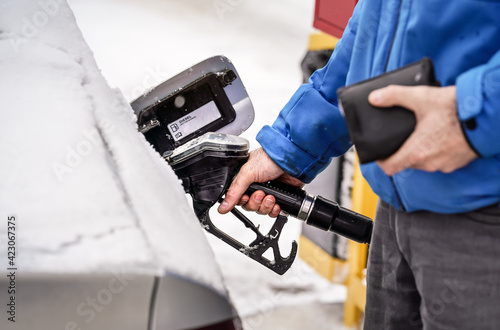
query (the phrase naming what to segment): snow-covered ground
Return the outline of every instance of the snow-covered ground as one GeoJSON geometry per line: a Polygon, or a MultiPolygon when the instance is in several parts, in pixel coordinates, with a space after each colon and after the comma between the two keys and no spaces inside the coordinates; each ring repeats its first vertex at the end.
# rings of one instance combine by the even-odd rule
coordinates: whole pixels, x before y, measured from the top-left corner
{"type": "MultiPolygon", "coordinates": [[[[252,147],[257,147],[254,137],[261,127],[272,122],[281,108],[301,83],[300,61],[307,49],[308,36],[311,31],[314,4],[314,0],[183,0],[70,0],[69,4],[103,74],[110,84],[119,88],[127,100],[131,101],[146,90],[207,57],[220,54],[229,57],[235,65],[252,100],[256,113],[254,125],[242,135],[250,140],[252,147]]],[[[325,281],[298,259],[290,271],[283,276],[276,275],[213,237],[208,236],[220,265],[231,296],[248,329],[340,329],[341,309],[338,303],[345,300],[345,288],[325,281]]],[[[213,212],[213,218],[247,243],[251,238],[240,224],[230,216],[222,217],[213,212]]],[[[297,238],[300,231],[300,222],[290,218],[282,237],[282,253],[287,255],[292,240],[297,238]]],[[[270,220],[252,216],[253,220],[260,222],[264,228],[272,225],[270,220]]]]}

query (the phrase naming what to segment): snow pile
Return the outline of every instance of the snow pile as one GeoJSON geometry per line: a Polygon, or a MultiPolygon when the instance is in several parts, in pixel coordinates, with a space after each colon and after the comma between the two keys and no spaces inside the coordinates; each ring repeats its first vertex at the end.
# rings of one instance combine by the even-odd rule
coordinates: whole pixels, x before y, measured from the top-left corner
{"type": "MultiPolygon", "coordinates": [[[[110,272],[118,270],[160,275],[168,271],[186,275],[223,290],[221,278],[212,253],[197,220],[187,202],[182,188],[173,172],[137,131],[132,111],[120,92],[109,87],[100,72],[67,4],[60,0],[3,0],[0,5],[0,96],[2,107],[0,119],[0,237],[6,237],[8,214],[17,215],[18,268],[25,272],[110,272]]],[[[0,260],[7,260],[6,249],[2,242],[0,260]]]]}

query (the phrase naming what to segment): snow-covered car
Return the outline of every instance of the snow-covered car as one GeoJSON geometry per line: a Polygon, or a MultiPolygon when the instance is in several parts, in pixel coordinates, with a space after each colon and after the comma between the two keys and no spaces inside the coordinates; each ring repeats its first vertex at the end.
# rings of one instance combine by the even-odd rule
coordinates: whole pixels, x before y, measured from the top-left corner
{"type": "Polygon", "coordinates": [[[174,173],[139,133],[132,110],[119,91],[111,89],[102,76],[67,4],[57,0],[4,0],[0,6],[0,92],[0,177],[0,303],[3,307],[0,316],[0,329],[239,329],[239,320],[230,300],[212,251],[198,221],[187,202],[182,187],[174,173]]]}

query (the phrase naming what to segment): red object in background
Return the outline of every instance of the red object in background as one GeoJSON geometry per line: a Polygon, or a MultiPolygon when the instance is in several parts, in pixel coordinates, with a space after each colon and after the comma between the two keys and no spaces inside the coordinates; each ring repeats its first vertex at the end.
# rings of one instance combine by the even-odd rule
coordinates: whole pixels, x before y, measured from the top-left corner
{"type": "Polygon", "coordinates": [[[358,0],[316,0],[314,21],[313,26],[318,29],[335,37],[340,38],[344,30],[358,0]]]}

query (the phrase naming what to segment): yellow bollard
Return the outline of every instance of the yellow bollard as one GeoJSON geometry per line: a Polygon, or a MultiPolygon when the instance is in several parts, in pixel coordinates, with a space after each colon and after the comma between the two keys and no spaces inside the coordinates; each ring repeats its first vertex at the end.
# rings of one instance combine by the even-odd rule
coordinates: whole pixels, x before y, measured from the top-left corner
{"type": "MultiPolygon", "coordinates": [[[[366,304],[366,289],[365,270],[367,261],[368,245],[364,244],[360,244],[353,241],[349,241],[348,246],[348,261],[349,273],[347,281],[347,298],[344,307],[344,324],[349,327],[359,324],[366,304]]],[[[352,203],[352,209],[357,212],[372,218],[374,218],[378,197],[373,192],[361,173],[358,160],[356,161],[353,180],[352,203]]]]}

